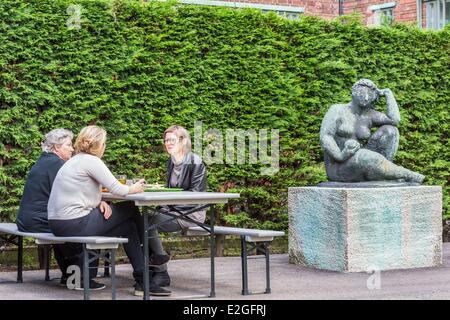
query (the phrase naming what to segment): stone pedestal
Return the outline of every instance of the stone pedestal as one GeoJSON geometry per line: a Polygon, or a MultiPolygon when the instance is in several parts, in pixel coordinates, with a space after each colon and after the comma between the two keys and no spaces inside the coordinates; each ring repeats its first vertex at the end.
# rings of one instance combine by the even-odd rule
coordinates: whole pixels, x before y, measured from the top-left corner
{"type": "Polygon", "coordinates": [[[442,188],[438,186],[416,186],[412,187],[342,188],[307,187],[289,188],[288,204],[289,208],[289,262],[309,267],[338,271],[361,272],[380,270],[414,268],[439,266],[442,262],[442,188]]]}

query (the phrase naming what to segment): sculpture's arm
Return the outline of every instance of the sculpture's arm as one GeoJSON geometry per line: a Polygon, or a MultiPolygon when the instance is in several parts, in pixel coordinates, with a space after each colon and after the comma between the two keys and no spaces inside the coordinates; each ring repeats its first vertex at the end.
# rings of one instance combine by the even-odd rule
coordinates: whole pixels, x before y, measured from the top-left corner
{"type": "Polygon", "coordinates": [[[379,112],[375,110],[372,110],[372,120],[375,125],[379,126],[387,124],[397,126],[400,121],[400,114],[398,106],[395,97],[390,89],[384,89],[379,91],[380,96],[386,96],[387,104],[387,109],[386,114],[379,112]]]}
{"type": "Polygon", "coordinates": [[[342,162],[348,159],[360,148],[360,144],[356,140],[350,139],[346,141],[344,149],[342,151],[337,144],[334,137],[336,133],[336,122],[339,120],[333,115],[336,111],[330,109],[323,119],[320,131],[320,142],[322,147],[327,154],[334,160],[338,162],[342,162]]]}
{"type": "Polygon", "coordinates": [[[320,141],[323,148],[326,153],[334,160],[338,162],[342,162],[348,159],[348,157],[344,157],[344,154],[340,149],[337,144],[332,135],[327,134],[323,135],[321,133],[321,137],[320,141]]]}

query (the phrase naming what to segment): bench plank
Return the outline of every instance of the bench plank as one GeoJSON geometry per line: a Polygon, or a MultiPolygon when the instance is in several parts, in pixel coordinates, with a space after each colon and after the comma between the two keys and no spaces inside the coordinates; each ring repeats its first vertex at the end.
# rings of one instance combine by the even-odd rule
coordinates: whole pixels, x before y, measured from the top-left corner
{"type": "MultiPolygon", "coordinates": [[[[252,241],[257,238],[271,238],[279,236],[283,236],[285,233],[282,231],[267,230],[251,229],[230,227],[218,226],[214,226],[214,233],[217,234],[247,236],[254,239],[252,241]]],[[[209,233],[200,227],[189,227],[186,232],[186,235],[190,236],[199,235],[208,235],[209,233]]]]}
{"type": "Polygon", "coordinates": [[[23,232],[19,231],[16,224],[12,223],[0,223],[0,233],[4,233],[13,234],[18,236],[29,237],[39,240],[38,244],[55,244],[69,242],[74,243],[97,244],[114,244],[127,243],[129,239],[125,238],[109,237],[97,236],[75,237],[58,237],[50,233],[35,233],[23,232]]]}

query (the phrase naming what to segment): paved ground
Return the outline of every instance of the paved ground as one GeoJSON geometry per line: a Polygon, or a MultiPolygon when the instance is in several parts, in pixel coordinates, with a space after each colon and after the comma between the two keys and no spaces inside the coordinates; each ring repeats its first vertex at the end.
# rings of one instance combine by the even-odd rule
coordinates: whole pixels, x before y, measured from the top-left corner
{"type": "MultiPolygon", "coordinates": [[[[399,270],[380,272],[380,289],[369,289],[367,283],[373,287],[377,285],[369,273],[341,273],[309,269],[288,263],[288,256],[284,254],[271,256],[271,280],[272,293],[247,296],[241,296],[241,273],[239,257],[225,257],[216,259],[216,299],[234,300],[241,299],[274,299],[278,300],[307,299],[450,299],[450,243],[444,243],[444,255],[442,267],[407,270],[399,270]]],[[[70,290],[58,286],[58,280],[54,279],[50,282],[44,282],[44,271],[24,271],[24,282],[20,284],[15,283],[16,272],[10,272],[0,273],[0,299],[49,299],[53,300],[66,299],[83,299],[83,292],[70,290]]],[[[196,259],[176,260],[170,262],[170,273],[172,277],[172,299],[179,299],[187,295],[197,295],[209,293],[209,258],[196,259]]],[[[126,264],[117,266],[118,284],[117,299],[141,299],[132,295],[131,265],[126,264]]],[[[264,259],[258,257],[250,258],[249,265],[250,289],[257,291],[263,291],[265,286],[264,259]]],[[[100,280],[109,286],[104,290],[92,293],[91,299],[110,299],[109,279],[101,278],[100,280]]],[[[51,278],[57,278],[60,273],[56,270],[51,270],[51,278]]]]}

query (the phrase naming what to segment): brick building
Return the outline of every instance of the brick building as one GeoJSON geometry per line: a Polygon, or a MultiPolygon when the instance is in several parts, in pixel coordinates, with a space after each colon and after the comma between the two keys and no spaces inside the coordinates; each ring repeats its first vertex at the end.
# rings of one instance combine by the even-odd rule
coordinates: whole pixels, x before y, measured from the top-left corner
{"type": "Polygon", "coordinates": [[[421,28],[440,29],[450,22],[450,0],[435,0],[431,1],[421,0],[399,0],[395,1],[371,0],[343,0],[343,13],[346,14],[353,12],[359,12],[364,14],[366,25],[379,25],[384,21],[388,22],[393,21],[409,23],[417,23],[421,28]]]}
{"type": "Polygon", "coordinates": [[[391,23],[392,21],[410,23],[417,23],[421,28],[440,29],[450,22],[450,0],[398,0],[394,1],[384,0],[321,0],[317,1],[309,0],[240,0],[236,1],[228,0],[219,1],[215,0],[181,0],[182,3],[191,4],[211,5],[235,7],[249,7],[256,8],[266,11],[276,11],[291,18],[295,18],[302,14],[320,16],[326,19],[331,19],[344,14],[348,14],[356,12],[362,14],[367,25],[380,25],[384,23],[391,23]]]}

